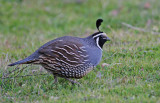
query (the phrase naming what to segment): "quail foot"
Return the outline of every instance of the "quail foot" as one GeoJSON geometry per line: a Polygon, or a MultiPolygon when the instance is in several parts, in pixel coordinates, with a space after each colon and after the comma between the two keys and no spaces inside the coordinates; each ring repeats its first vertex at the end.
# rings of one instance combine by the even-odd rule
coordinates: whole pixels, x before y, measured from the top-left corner
{"type": "Polygon", "coordinates": [[[85,38],[83,38],[68,36],[61,37],[54,40],[50,41],[42,46],[38,49],[32,54],[26,58],[24,59],[11,64],[9,64],[9,66],[13,66],[19,64],[35,64],[43,66],[45,69],[54,75],[55,82],[57,82],[57,77],[61,77],[66,79],[70,81],[72,83],[78,83],[75,81],[71,80],[71,78],[79,79],[83,77],[92,70],[96,66],[100,63],[102,56],[102,49],[105,42],[110,40],[105,33],[99,30],[99,27],[103,21],[102,19],[98,19],[96,22],[96,27],[97,25],[98,32],[94,33],[91,35],[85,38]]]}

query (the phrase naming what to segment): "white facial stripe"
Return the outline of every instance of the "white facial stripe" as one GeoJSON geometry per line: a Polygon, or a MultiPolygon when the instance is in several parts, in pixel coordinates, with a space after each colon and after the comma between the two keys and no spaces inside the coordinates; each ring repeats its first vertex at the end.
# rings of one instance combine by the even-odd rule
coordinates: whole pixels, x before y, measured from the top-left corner
{"type": "Polygon", "coordinates": [[[95,38],[101,35],[105,35],[106,37],[106,33],[101,33],[92,37],[95,38]]]}
{"type": "Polygon", "coordinates": [[[103,34],[99,34],[92,37],[95,38],[103,34]]]}
{"type": "Polygon", "coordinates": [[[96,43],[98,47],[99,48],[103,51],[101,47],[99,45],[99,36],[96,40],[96,43]]]}

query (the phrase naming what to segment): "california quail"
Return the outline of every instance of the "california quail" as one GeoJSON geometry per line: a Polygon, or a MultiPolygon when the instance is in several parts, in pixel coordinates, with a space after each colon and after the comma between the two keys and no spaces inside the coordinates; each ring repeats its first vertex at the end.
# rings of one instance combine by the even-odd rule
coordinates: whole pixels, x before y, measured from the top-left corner
{"type": "Polygon", "coordinates": [[[96,25],[98,30],[99,31],[85,38],[83,38],[68,36],[61,37],[54,40],[50,41],[42,46],[32,54],[26,58],[17,62],[10,64],[9,65],[9,66],[13,66],[19,64],[37,64],[42,65],[45,69],[53,74],[55,78],[55,83],[57,80],[56,76],[65,78],[67,79],[73,83],[76,83],[68,78],[74,78],[78,79],[81,78],[91,71],[96,65],[98,65],[101,59],[102,55],[102,48],[105,42],[110,40],[105,33],[99,30],[99,27],[101,23],[103,20],[102,19],[98,19],[96,23],[96,25]]]}

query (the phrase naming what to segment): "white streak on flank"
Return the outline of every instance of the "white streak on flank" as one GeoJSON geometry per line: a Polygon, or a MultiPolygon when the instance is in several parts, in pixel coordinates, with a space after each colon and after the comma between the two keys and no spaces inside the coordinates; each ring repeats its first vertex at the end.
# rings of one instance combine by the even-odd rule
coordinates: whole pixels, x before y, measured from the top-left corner
{"type": "Polygon", "coordinates": [[[74,51],[74,49],[67,45],[63,45],[66,47],[74,51]]]}
{"type": "Polygon", "coordinates": [[[98,47],[99,48],[103,51],[101,47],[99,45],[99,36],[96,40],[96,43],[98,47]]]}
{"type": "Polygon", "coordinates": [[[58,47],[55,48],[59,49],[64,50],[66,53],[72,55],[72,53],[67,51],[66,49],[58,47]]]}
{"type": "Polygon", "coordinates": [[[101,35],[107,36],[106,33],[102,33],[98,34],[92,37],[95,38],[101,35]]]}
{"type": "Polygon", "coordinates": [[[57,40],[59,41],[63,41],[62,38],[61,40],[57,40]]]}
{"type": "Polygon", "coordinates": [[[86,56],[81,54],[79,55],[85,58],[89,56],[90,55],[86,55],[86,56]]]}
{"type": "Polygon", "coordinates": [[[86,51],[84,46],[80,47],[80,50],[85,51],[86,51]]]}
{"type": "Polygon", "coordinates": [[[67,57],[66,57],[61,53],[57,51],[53,50],[50,51],[55,52],[61,55],[65,58],[68,59],[67,57]]]}
{"type": "Polygon", "coordinates": [[[63,50],[68,54],[71,55],[76,55],[74,56],[81,57],[72,52],[68,52],[66,49],[57,47],[55,48],[63,50]]]}
{"type": "MultiPolygon", "coordinates": [[[[77,56],[73,58],[77,59],[81,58],[81,57],[85,58],[89,56],[90,55],[81,55],[83,54],[78,55],[72,52],[68,52],[66,49],[58,47],[55,48],[63,50],[68,54],[70,55],[74,55],[77,56]],[[78,57],[79,57],[79,58],[75,58],[78,57]]],[[[82,52],[87,50],[84,50],[85,47],[83,46],[78,48],[83,51],[77,51],[80,53],[84,53],[82,52]]],[[[66,59],[69,60],[67,61],[74,62],[79,63],[75,61],[70,61],[67,57],[66,59]]],[[[63,56],[62,52],[61,54],[65,59],[65,56],[63,56]]],[[[67,47],[70,47],[68,46],[64,45],[67,47]]],[[[54,52],[58,52],[58,53],[60,52],[56,51],[54,52]]],[[[73,45],[75,45],[74,43],[73,45]]],[[[54,51],[53,49],[52,51],[54,51]]]]}
{"type": "Polygon", "coordinates": [[[78,65],[72,65],[64,61],[57,58],[55,59],[59,61],[60,61],[70,66],[73,66],[74,67],[78,65]]]}
{"type": "Polygon", "coordinates": [[[78,48],[84,49],[86,47],[83,46],[81,47],[78,48]]]}
{"type": "MultiPolygon", "coordinates": [[[[57,47],[55,48],[63,50],[68,54],[70,55],[74,55],[78,57],[84,57],[85,58],[89,56],[90,55],[84,55],[80,54],[80,56],[72,52],[68,52],[66,49],[57,47]]],[[[86,48],[83,46],[79,48],[83,51],[87,51],[85,50],[80,48],[86,48]]],[[[84,52],[78,51],[79,53],[83,53],[84,52]]],[[[74,57],[76,59],[80,59],[75,57],[74,57]]],[[[66,46],[66,45],[65,44],[65,46],[66,46]]]]}
{"type": "Polygon", "coordinates": [[[75,46],[78,50],[78,46],[74,44],[72,45],[75,46]]]}
{"type": "Polygon", "coordinates": [[[82,49],[80,50],[85,52],[87,50],[82,49]]]}
{"type": "Polygon", "coordinates": [[[52,73],[53,70],[55,70],[54,67],[52,68],[49,66],[43,66],[47,71],[52,73]]]}
{"type": "Polygon", "coordinates": [[[81,50],[81,51],[76,51],[80,53],[86,52],[85,51],[87,51],[83,49],[86,47],[83,46],[78,48],[78,46],[74,44],[73,44],[76,48],[81,50]],[[83,51],[84,52],[80,52],[82,51],[83,51]]]}
{"type": "Polygon", "coordinates": [[[78,51],[76,52],[82,53],[84,52],[78,51]]]}
{"type": "MultiPolygon", "coordinates": [[[[74,51],[76,50],[73,50],[74,49],[67,45],[63,45],[71,49],[74,51]]],[[[81,57],[79,56],[74,53],[70,52],[72,54],[70,55],[74,55],[78,57],[81,57]]],[[[84,50],[80,51],[78,51],[76,52],[83,53],[82,51],[86,51],[87,50],[82,49],[84,50]]],[[[88,57],[88,55],[86,56],[82,55],[82,57],[88,57]]],[[[80,47],[80,49],[82,48],[86,48],[84,47],[80,47]]],[[[76,57],[75,56],[75,58],[76,58],[76,57]]]]}
{"type": "Polygon", "coordinates": [[[70,66],[75,66],[73,65],[72,65],[64,61],[57,58],[55,59],[59,61],[60,61],[70,66]]]}
{"type": "Polygon", "coordinates": [[[86,61],[90,61],[88,60],[83,60],[86,61]]]}
{"type": "Polygon", "coordinates": [[[74,58],[79,60],[79,58],[75,57],[74,58]]]}
{"type": "Polygon", "coordinates": [[[82,66],[85,64],[79,64],[74,67],[82,66]]]}
{"type": "Polygon", "coordinates": [[[70,60],[65,56],[61,53],[57,51],[53,50],[50,51],[55,52],[63,56],[67,61],[71,62],[78,63],[77,61],[72,61],[70,60]]]}

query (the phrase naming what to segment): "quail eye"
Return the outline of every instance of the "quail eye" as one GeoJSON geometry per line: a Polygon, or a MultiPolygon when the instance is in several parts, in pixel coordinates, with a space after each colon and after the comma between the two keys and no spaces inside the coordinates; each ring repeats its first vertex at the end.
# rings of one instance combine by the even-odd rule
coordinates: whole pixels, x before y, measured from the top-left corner
{"type": "Polygon", "coordinates": [[[102,34],[101,36],[100,34],[100,38],[103,38],[102,34]]]}

